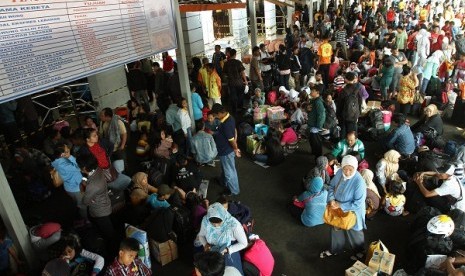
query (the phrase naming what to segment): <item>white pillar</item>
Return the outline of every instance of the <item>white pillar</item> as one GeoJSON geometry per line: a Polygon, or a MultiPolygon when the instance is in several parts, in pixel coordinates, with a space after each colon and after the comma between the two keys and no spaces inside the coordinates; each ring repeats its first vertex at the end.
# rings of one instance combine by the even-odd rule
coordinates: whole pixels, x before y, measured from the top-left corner
{"type": "Polygon", "coordinates": [[[1,196],[0,205],[0,215],[6,227],[8,234],[12,239],[18,251],[20,257],[24,259],[29,268],[33,269],[37,268],[37,264],[33,249],[30,240],[28,229],[27,229],[17,205],[9,184],[5,176],[2,166],[0,164],[0,192],[1,196]]]}
{"type": "Polygon", "coordinates": [[[248,9],[250,21],[251,39],[251,45],[252,47],[257,46],[257,35],[258,37],[257,22],[256,13],[255,0],[247,0],[248,4],[248,9]]]}
{"type": "Polygon", "coordinates": [[[182,13],[181,16],[182,32],[184,41],[185,51],[185,56],[188,63],[190,63],[192,57],[196,56],[200,56],[204,55],[204,44],[201,14],[200,12],[189,12],[185,13],[182,13]]]}
{"type": "Polygon", "coordinates": [[[119,66],[108,70],[88,77],[89,87],[94,101],[98,102],[98,109],[102,109],[106,107],[115,108],[119,106],[125,105],[130,98],[129,91],[127,86],[126,73],[124,66],[119,66]]]}
{"type": "Polygon", "coordinates": [[[268,40],[272,40],[276,39],[277,28],[276,21],[276,5],[267,1],[264,1],[264,7],[265,27],[266,39],[268,40]]]}
{"type": "Polygon", "coordinates": [[[213,42],[215,41],[214,30],[214,25],[212,11],[204,11],[200,12],[200,14],[201,19],[202,29],[204,44],[208,44],[213,42]]]}
{"type": "Polygon", "coordinates": [[[312,27],[313,25],[314,20],[313,18],[314,16],[313,11],[314,13],[313,6],[313,0],[311,0],[308,2],[309,18],[309,26],[312,27]]]}
{"type": "Polygon", "coordinates": [[[230,9],[230,15],[232,32],[234,39],[234,44],[230,46],[238,51],[237,59],[240,59],[240,55],[244,53],[248,53],[250,46],[248,37],[247,14],[246,9],[230,9]]]}
{"type": "MultiPolygon", "coordinates": [[[[188,103],[189,113],[191,118],[192,124],[192,129],[195,130],[195,121],[192,119],[194,118],[192,110],[192,98],[190,88],[188,72],[186,56],[186,47],[184,39],[183,30],[182,20],[181,15],[179,8],[179,4],[178,0],[173,0],[173,5],[175,20],[177,45],[176,54],[176,58],[178,66],[178,70],[180,86],[182,95],[186,99],[188,103]]],[[[201,29],[199,33],[202,33],[201,29]]]]}
{"type": "Polygon", "coordinates": [[[291,33],[292,31],[292,29],[293,15],[295,11],[295,9],[296,8],[287,6],[287,12],[286,23],[286,27],[292,28],[291,29],[291,33]]]}

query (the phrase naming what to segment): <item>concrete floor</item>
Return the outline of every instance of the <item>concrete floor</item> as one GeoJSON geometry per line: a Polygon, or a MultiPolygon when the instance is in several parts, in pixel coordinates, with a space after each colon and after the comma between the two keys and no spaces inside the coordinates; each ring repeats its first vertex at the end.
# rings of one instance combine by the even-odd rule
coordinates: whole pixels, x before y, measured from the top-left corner
{"type": "MultiPolygon", "coordinates": [[[[325,225],[309,228],[305,227],[296,219],[291,216],[288,210],[293,195],[298,195],[302,190],[301,179],[314,165],[314,158],[309,152],[309,147],[306,140],[302,140],[297,151],[287,157],[285,162],[278,166],[265,169],[253,163],[248,156],[244,156],[236,161],[241,190],[241,194],[235,199],[249,206],[256,221],[254,232],[260,236],[267,243],[273,254],[276,262],[273,275],[343,275],[345,269],[351,266],[354,262],[350,260],[350,252],[323,260],[319,259],[319,253],[329,248],[329,227],[325,225]]],[[[409,228],[413,218],[413,214],[406,217],[391,217],[379,212],[372,221],[367,221],[367,229],[365,233],[367,243],[381,239],[392,253],[396,254],[396,269],[402,267],[405,260],[405,246],[408,242],[409,228]]],[[[70,203],[65,200],[64,195],[54,194],[42,208],[34,204],[19,207],[26,223],[37,223],[37,221],[57,221],[61,222],[60,217],[69,219],[69,208],[63,208],[70,203]],[[62,206],[54,209],[53,206],[62,206]]],[[[163,267],[155,264],[152,269],[156,275],[191,275],[192,269],[192,246],[184,246],[179,248],[179,259],[163,267]]],[[[365,142],[367,157],[372,169],[378,160],[374,156],[378,151],[379,147],[375,142],[365,142]]],[[[222,192],[222,188],[212,180],[208,192],[209,202],[214,202],[222,192]]],[[[202,167],[201,169],[207,180],[220,175],[220,167],[202,167]]],[[[459,133],[463,132],[452,126],[447,126],[445,135],[449,139],[459,140],[459,133]]]]}

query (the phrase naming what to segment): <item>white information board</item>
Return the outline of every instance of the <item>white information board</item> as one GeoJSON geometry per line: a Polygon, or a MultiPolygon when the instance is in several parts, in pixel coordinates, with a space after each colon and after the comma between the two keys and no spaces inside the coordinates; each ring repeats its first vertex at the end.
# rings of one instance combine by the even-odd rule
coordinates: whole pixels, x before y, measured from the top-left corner
{"type": "Polygon", "coordinates": [[[176,48],[176,43],[174,15],[171,0],[94,0],[88,1],[66,0],[0,0],[0,102],[2,102],[40,91],[91,75],[109,68],[165,51],[176,48]]]}

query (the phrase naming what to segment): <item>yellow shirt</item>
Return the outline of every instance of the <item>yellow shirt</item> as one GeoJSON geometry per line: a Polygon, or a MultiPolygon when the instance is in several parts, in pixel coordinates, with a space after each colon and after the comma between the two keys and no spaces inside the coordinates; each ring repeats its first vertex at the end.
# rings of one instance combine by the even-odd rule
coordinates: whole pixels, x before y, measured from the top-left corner
{"type": "Polygon", "coordinates": [[[398,3],[398,6],[399,10],[403,11],[405,8],[405,3],[406,2],[402,1],[398,3]]]}
{"type": "Polygon", "coordinates": [[[328,42],[323,42],[325,43],[321,44],[318,50],[319,62],[319,64],[330,64],[331,62],[331,58],[333,54],[332,47],[328,42]]]}
{"type": "Polygon", "coordinates": [[[199,73],[198,80],[202,85],[202,86],[206,87],[208,93],[208,89],[209,79],[210,77],[205,67],[203,67],[199,69],[199,73]]]}
{"type": "Polygon", "coordinates": [[[209,80],[209,84],[207,87],[208,97],[214,99],[221,98],[221,79],[215,70],[209,75],[208,82],[209,80]]]}

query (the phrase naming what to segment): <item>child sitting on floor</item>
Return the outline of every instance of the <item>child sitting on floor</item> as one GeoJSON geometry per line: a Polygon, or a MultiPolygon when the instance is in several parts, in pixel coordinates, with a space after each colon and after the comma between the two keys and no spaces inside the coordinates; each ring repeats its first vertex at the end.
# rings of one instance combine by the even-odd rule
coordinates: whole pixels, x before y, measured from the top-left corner
{"type": "Polygon", "coordinates": [[[406,198],[403,194],[405,190],[403,183],[399,180],[389,180],[387,184],[386,183],[386,188],[387,192],[382,202],[382,204],[386,213],[392,216],[398,216],[402,215],[405,216],[409,214],[404,208],[406,202],[406,198]]]}

